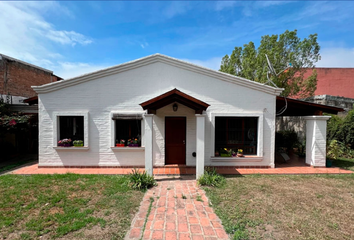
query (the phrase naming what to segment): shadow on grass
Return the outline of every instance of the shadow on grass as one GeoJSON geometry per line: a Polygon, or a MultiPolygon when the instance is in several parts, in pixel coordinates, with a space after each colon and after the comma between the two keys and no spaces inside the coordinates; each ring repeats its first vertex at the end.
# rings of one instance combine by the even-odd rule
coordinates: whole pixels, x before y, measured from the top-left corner
{"type": "Polygon", "coordinates": [[[337,158],[339,159],[333,160],[333,165],[336,167],[342,168],[347,170],[351,170],[354,171],[354,159],[341,158],[337,158]]]}

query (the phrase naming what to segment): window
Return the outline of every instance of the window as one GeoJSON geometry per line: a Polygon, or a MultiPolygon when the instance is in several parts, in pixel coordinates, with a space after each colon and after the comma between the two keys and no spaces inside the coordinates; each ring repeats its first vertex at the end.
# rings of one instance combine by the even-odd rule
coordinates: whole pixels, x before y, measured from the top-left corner
{"type": "Polygon", "coordinates": [[[243,149],[243,153],[246,155],[257,155],[258,123],[258,117],[215,117],[215,151],[218,151],[223,148],[227,148],[232,149],[237,153],[237,149],[243,149]]]}
{"type": "MultiPolygon", "coordinates": [[[[88,112],[78,111],[71,112],[53,112],[53,147],[59,150],[63,150],[68,149],[61,147],[62,145],[58,146],[58,141],[69,137],[72,141],[79,140],[83,140],[83,146],[87,151],[89,148],[89,133],[88,129],[89,125],[88,118],[89,115],[88,112]]],[[[71,149],[75,149],[79,150],[84,148],[69,148],[71,149]]],[[[73,145],[73,142],[70,143],[73,145]]]]}
{"type": "Polygon", "coordinates": [[[117,119],[119,120],[115,120],[115,124],[116,134],[115,133],[116,139],[115,138],[117,144],[121,141],[119,140],[125,140],[125,145],[128,145],[128,141],[129,139],[137,141],[138,146],[141,146],[141,120],[137,119],[131,120],[133,119],[125,120],[117,119]]]}
{"type": "MultiPolygon", "coordinates": [[[[66,139],[70,139],[73,141],[77,140],[81,140],[84,141],[84,116],[59,116],[59,139],[57,140],[66,139]]],[[[85,141],[84,144],[85,146],[85,141]]]]}

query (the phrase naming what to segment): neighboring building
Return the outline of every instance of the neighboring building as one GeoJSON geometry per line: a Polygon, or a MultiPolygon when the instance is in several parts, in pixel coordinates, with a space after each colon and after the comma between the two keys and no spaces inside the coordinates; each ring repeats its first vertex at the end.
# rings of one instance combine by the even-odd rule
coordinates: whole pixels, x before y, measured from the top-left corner
{"type": "Polygon", "coordinates": [[[38,120],[37,116],[38,112],[38,106],[26,103],[26,99],[36,96],[35,91],[30,87],[34,85],[42,85],[63,79],[54,75],[52,71],[28,63],[2,54],[0,54],[0,97],[6,102],[10,104],[10,110],[34,115],[31,119],[28,131],[19,131],[15,133],[7,133],[4,137],[0,139],[2,145],[6,144],[9,146],[4,150],[8,150],[8,154],[31,152],[33,153],[38,152],[38,145],[37,147],[38,139],[38,120]]]}
{"type": "MultiPolygon", "coordinates": [[[[196,166],[198,178],[204,171],[204,166],[274,167],[276,102],[278,96],[283,90],[231,75],[198,66],[159,54],[155,54],[144,58],[73,78],[32,88],[38,93],[39,119],[39,167],[125,167],[144,166],[151,175],[153,166],[162,166],[172,164],[196,166]],[[242,147],[245,158],[221,157],[224,148],[237,150],[242,147]],[[83,141],[83,147],[63,147],[63,142],[58,142],[66,138],[83,141]],[[120,140],[136,139],[135,147],[115,147],[120,140]]],[[[313,116],[317,106],[314,105],[313,110],[307,112],[310,138],[308,144],[315,147],[308,147],[309,151],[306,162],[314,166],[324,166],[325,159],[322,155],[326,140],[321,133],[326,130],[326,116],[313,116]],[[314,130],[320,127],[320,131],[314,130]]],[[[294,100],[295,111],[305,105],[300,101],[294,100]]],[[[288,108],[288,114],[299,114],[288,108]]]]}
{"type": "MultiPolygon", "coordinates": [[[[57,81],[63,79],[55,75],[54,75],[52,71],[39,67],[17,59],[1,54],[0,55],[0,95],[4,96],[6,95],[14,97],[16,99],[12,99],[13,103],[20,103],[19,99],[20,100],[32,97],[36,95],[35,91],[30,87],[35,85],[37,86],[57,81]]],[[[10,104],[11,102],[11,97],[10,98],[10,104]]]]}
{"type": "MultiPolygon", "coordinates": [[[[321,104],[334,106],[343,108],[347,111],[353,109],[354,97],[354,68],[314,68],[317,72],[317,77],[318,81],[316,90],[313,97],[306,98],[304,100],[321,104]]],[[[313,71],[308,71],[304,76],[305,78],[309,76],[313,71]]]]}

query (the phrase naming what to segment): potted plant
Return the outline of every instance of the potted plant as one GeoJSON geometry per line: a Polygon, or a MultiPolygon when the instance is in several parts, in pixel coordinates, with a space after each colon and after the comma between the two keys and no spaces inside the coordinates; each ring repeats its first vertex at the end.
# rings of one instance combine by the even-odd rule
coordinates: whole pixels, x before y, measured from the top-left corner
{"type": "Polygon", "coordinates": [[[223,148],[221,149],[220,150],[220,156],[223,157],[231,157],[232,153],[232,149],[223,148]]]}
{"type": "Polygon", "coordinates": [[[76,147],[83,147],[83,140],[75,140],[74,142],[73,140],[73,145],[76,147]]]}
{"type": "Polygon", "coordinates": [[[232,156],[235,157],[236,157],[236,153],[233,149],[232,151],[232,156]]]}
{"type": "Polygon", "coordinates": [[[116,142],[116,147],[125,147],[125,140],[123,139],[121,139],[118,144],[118,139],[116,142]]]}
{"type": "Polygon", "coordinates": [[[139,147],[139,141],[136,137],[135,139],[129,139],[128,142],[128,146],[131,147],[139,147]]]}
{"type": "Polygon", "coordinates": [[[69,147],[73,146],[70,144],[72,144],[72,140],[70,139],[64,138],[66,139],[59,140],[58,142],[58,146],[63,147],[69,147]]]}
{"type": "Polygon", "coordinates": [[[238,157],[243,157],[243,149],[238,149],[237,154],[238,157]]]}

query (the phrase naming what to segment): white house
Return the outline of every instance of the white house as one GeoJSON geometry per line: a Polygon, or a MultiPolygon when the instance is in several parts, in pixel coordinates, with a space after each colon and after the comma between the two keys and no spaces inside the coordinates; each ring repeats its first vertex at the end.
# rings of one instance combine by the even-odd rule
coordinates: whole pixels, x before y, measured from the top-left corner
{"type": "Polygon", "coordinates": [[[39,167],[65,167],[76,166],[91,167],[144,166],[151,175],[153,167],[174,164],[196,166],[198,176],[204,172],[204,166],[241,166],[274,167],[274,155],[276,98],[283,90],[238,77],[212,70],[159,54],[155,54],[147,57],[70,79],[33,87],[38,94],[39,118],[39,167]],[[66,147],[58,146],[58,141],[65,138],[70,138],[74,140],[83,140],[84,147],[66,147]],[[221,157],[224,148],[237,150],[243,149],[244,157],[221,157]],[[121,140],[136,139],[137,147],[116,147],[116,143],[121,140]]]}

